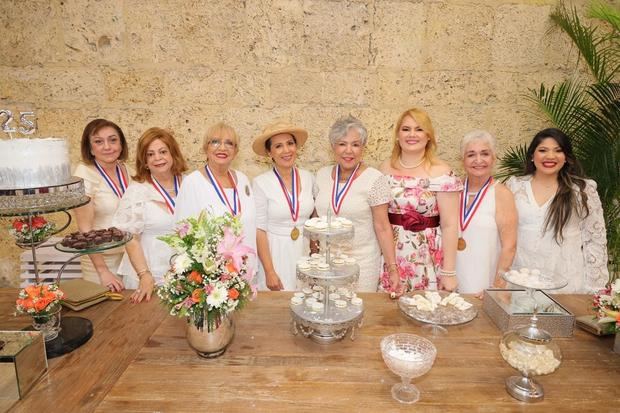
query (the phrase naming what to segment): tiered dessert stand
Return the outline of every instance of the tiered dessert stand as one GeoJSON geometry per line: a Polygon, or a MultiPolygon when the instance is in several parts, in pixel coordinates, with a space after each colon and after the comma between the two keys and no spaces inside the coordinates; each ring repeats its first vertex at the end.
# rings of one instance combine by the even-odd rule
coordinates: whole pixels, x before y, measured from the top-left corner
{"type": "Polygon", "coordinates": [[[514,285],[525,288],[527,301],[531,302],[533,310],[530,325],[505,333],[500,344],[500,351],[502,356],[511,366],[519,371],[523,376],[509,376],[505,382],[507,391],[512,397],[525,402],[536,402],[544,400],[544,393],[542,385],[531,377],[533,376],[549,374],[557,369],[561,361],[561,353],[558,345],[553,341],[550,334],[537,326],[538,318],[538,304],[534,293],[538,290],[553,290],[562,288],[568,284],[567,280],[559,277],[540,277],[540,279],[529,282],[521,280],[517,281],[508,272],[503,275],[504,279],[514,285]]]}
{"type": "Polygon", "coordinates": [[[353,239],[354,231],[352,226],[337,226],[331,222],[337,219],[332,217],[328,212],[326,228],[317,228],[304,226],[303,235],[313,241],[319,241],[325,254],[323,264],[319,267],[305,265],[298,263],[296,273],[298,279],[304,287],[305,294],[296,292],[296,296],[305,301],[297,304],[291,303],[292,327],[294,335],[300,334],[322,344],[328,344],[341,340],[349,333],[352,341],[355,337],[355,329],[361,327],[363,318],[363,306],[361,299],[357,298],[353,292],[359,276],[360,269],[358,263],[346,262],[332,252],[333,244],[353,239]],[[322,305],[318,311],[308,304],[309,299],[322,305]]]}
{"type": "MultiPolygon", "coordinates": [[[[50,234],[44,239],[27,243],[15,242],[20,248],[31,249],[34,263],[35,280],[37,284],[42,282],[37,264],[36,249],[53,246],[60,251],[76,253],[60,269],[54,283],[59,284],[63,270],[69,262],[82,255],[98,252],[123,245],[130,240],[131,235],[120,241],[105,244],[98,248],[93,248],[86,250],[75,250],[64,247],[59,243],[53,244],[45,244],[51,236],[67,228],[71,222],[71,214],[67,211],[87,204],[91,199],[84,195],[83,179],[72,176],[69,181],[63,184],[50,186],[32,188],[0,189],[0,217],[27,217],[31,229],[33,217],[43,214],[62,212],[66,215],[66,222],[61,228],[50,234]]],[[[81,317],[61,317],[61,330],[58,337],[46,343],[46,350],[48,358],[53,358],[72,351],[88,341],[93,333],[92,323],[88,319],[81,317]]]]}

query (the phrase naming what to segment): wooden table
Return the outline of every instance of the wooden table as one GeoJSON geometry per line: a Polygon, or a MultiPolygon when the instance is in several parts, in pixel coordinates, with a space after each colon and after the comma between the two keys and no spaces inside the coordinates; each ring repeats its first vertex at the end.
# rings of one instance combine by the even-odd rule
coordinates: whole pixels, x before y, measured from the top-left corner
{"type": "MultiPolygon", "coordinates": [[[[426,331],[400,313],[395,303],[382,294],[359,294],[365,301],[365,322],[354,342],[348,339],[331,345],[321,345],[291,333],[288,304],[291,293],[264,292],[237,316],[236,335],[225,355],[215,360],[201,359],[189,348],[185,338],[185,321],[169,316],[157,300],[135,306],[127,302],[106,302],[79,313],[93,321],[95,334],[87,344],[70,354],[50,361],[48,374],[11,410],[16,412],[71,411],[87,412],[258,411],[281,412],[371,412],[424,410],[448,412],[475,411],[576,411],[611,412],[620,409],[620,356],[612,352],[613,337],[599,338],[576,328],[573,338],[557,339],[563,354],[562,366],[553,374],[537,378],[545,388],[546,400],[537,404],[525,404],[512,399],[504,389],[504,378],[517,373],[500,357],[498,345],[501,334],[481,309],[477,318],[469,324],[448,328],[448,335],[433,340],[439,351],[434,366],[428,374],[413,381],[421,391],[421,399],[415,406],[401,405],[392,399],[389,388],[400,379],[389,371],[381,358],[379,343],[383,336],[396,332],[409,332],[426,336],[426,331]]],[[[7,329],[24,327],[29,320],[11,316],[16,290],[0,290],[0,327],[7,329]]],[[[590,296],[560,296],[558,300],[575,314],[586,314],[590,305],[590,296]]]]}

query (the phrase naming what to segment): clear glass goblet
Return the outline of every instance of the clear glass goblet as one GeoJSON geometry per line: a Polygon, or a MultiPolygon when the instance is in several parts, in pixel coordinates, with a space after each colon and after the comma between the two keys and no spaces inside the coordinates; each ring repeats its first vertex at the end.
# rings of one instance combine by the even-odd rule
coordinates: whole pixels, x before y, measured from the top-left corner
{"type": "Polygon", "coordinates": [[[383,358],[386,364],[391,371],[401,377],[402,382],[394,385],[391,390],[393,398],[399,402],[408,404],[418,402],[420,393],[416,386],[410,383],[412,379],[418,377],[427,373],[433,365],[437,351],[432,342],[422,337],[411,334],[403,333],[398,333],[383,338],[380,345],[383,358]]]}

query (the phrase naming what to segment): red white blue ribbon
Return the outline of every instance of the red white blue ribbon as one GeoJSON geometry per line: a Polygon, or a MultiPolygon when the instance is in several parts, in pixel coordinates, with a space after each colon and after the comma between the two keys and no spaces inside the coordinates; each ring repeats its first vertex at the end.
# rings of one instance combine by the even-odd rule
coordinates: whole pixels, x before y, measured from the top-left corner
{"type": "Polygon", "coordinates": [[[292,188],[292,194],[288,189],[285,184],[282,178],[274,166],[273,170],[279,182],[288,204],[291,215],[293,222],[298,221],[300,205],[299,200],[299,194],[300,190],[299,185],[299,173],[297,169],[293,167],[291,172],[292,188]]]}
{"type": "Polygon", "coordinates": [[[471,204],[467,208],[468,188],[468,178],[466,178],[463,190],[460,195],[460,209],[459,218],[461,231],[464,232],[468,226],[485,196],[490,186],[493,181],[493,177],[489,177],[485,183],[476,194],[471,204]]]}
{"type": "Polygon", "coordinates": [[[214,189],[220,200],[229,210],[233,216],[241,213],[241,204],[237,189],[236,183],[230,171],[228,171],[228,175],[231,182],[233,186],[233,205],[231,206],[226,194],[225,190],[221,184],[210,170],[209,166],[207,164],[205,168],[206,173],[214,189]]]}
{"type": "Polygon", "coordinates": [[[120,185],[120,189],[104,169],[100,166],[95,159],[95,166],[98,171],[103,178],[118,198],[121,198],[127,188],[128,184],[127,180],[121,169],[120,165],[117,163],[115,167],[116,173],[120,185]]]}
{"type": "MultiPolygon", "coordinates": [[[[151,176],[152,184],[155,188],[158,193],[162,196],[167,207],[171,214],[174,214],[175,206],[175,200],[157,180],[152,174],[151,176]]],[[[178,194],[179,184],[179,177],[174,175],[174,192],[176,196],[178,194]]]]}
{"type": "Polygon", "coordinates": [[[343,185],[342,188],[339,188],[340,184],[340,166],[338,163],[336,166],[334,183],[332,189],[332,208],[335,214],[338,215],[344,200],[353,182],[356,178],[356,173],[362,163],[358,163],[352,173],[347,180],[343,185]]]}

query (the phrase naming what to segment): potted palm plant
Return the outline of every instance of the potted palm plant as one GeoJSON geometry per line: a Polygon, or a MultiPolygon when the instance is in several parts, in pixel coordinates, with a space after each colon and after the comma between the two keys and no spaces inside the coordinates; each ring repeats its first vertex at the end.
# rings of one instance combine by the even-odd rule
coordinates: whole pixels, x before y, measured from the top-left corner
{"type": "MultiPolygon", "coordinates": [[[[542,83],[538,89],[529,91],[527,98],[537,106],[538,114],[571,137],[574,151],[587,176],[595,180],[604,211],[612,280],[619,275],[620,267],[620,84],[617,79],[620,71],[620,9],[608,4],[596,1],[590,4],[587,13],[592,20],[588,22],[582,21],[576,8],[568,8],[562,1],[551,14],[552,29],[559,29],[570,37],[588,71],[586,75],[576,69],[574,76],[550,87],[542,83]]],[[[526,161],[526,145],[521,145],[509,149],[500,161],[499,178],[522,174],[526,161]]]]}

